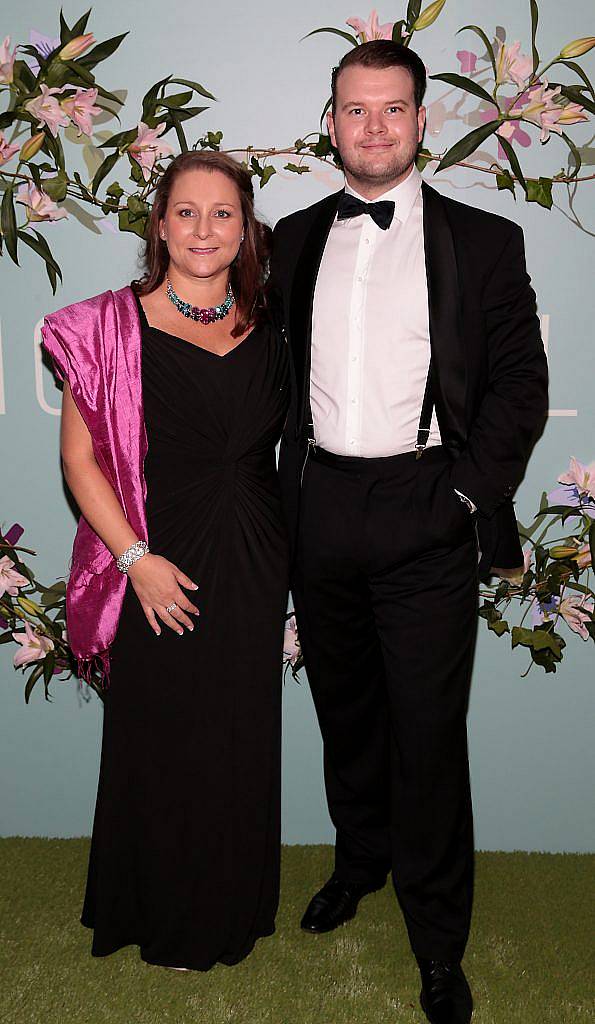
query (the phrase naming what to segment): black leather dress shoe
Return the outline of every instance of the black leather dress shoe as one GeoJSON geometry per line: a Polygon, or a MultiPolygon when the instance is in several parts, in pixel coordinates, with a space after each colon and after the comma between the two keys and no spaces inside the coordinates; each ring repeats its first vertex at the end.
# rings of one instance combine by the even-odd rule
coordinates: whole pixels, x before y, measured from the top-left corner
{"type": "Polygon", "coordinates": [[[367,894],[381,888],[384,883],[374,886],[362,884],[343,882],[334,875],[311,900],[301,922],[301,928],[310,933],[322,933],[331,931],[355,916],[360,899],[367,894]]]}
{"type": "Polygon", "coordinates": [[[418,958],[418,962],[422,983],[420,998],[421,1005],[430,1024],[469,1024],[472,1015],[473,1003],[470,989],[460,963],[418,958]]]}

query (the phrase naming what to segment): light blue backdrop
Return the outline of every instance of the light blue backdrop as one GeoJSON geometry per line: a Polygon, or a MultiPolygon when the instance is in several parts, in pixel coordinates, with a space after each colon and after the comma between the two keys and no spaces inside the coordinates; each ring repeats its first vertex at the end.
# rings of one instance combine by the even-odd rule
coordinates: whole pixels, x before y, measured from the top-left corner
{"type": "MultiPolygon", "coordinates": [[[[114,57],[100,67],[100,80],[107,88],[129,87],[122,127],[136,123],[142,95],[150,84],[171,73],[200,80],[220,101],[197,121],[196,136],[209,129],[224,129],[226,146],[286,144],[314,129],[328,91],[329,68],[342,56],[342,43],[329,35],[299,42],[308,31],[322,25],[340,25],[351,15],[367,17],[367,2],[305,0],[292,7],[270,1],[197,3],[186,0],[128,0],[97,5],[89,26],[100,40],[130,28],[131,34],[114,57]]],[[[480,632],[470,711],[470,748],[478,848],[593,851],[592,785],[595,753],[592,737],[594,665],[593,647],[568,636],[569,648],[561,673],[548,677],[536,668],[524,680],[525,657],[511,654],[505,641],[480,632]]],[[[5,527],[19,520],[26,528],[25,541],[38,550],[38,576],[48,582],[65,573],[75,526],[63,496],[58,458],[59,396],[49,375],[35,363],[36,326],[45,312],[111,287],[119,287],[135,275],[139,240],[105,231],[92,233],[76,222],[44,227],[65,273],[65,286],[53,299],[40,263],[23,251],[20,271],[5,259],[1,262],[0,353],[0,513],[5,527]]],[[[549,342],[552,414],[518,497],[519,517],[529,519],[543,489],[551,488],[573,454],[587,462],[595,459],[592,343],[595,182],[581,186],[573,204],[585,231],[574,225],[564,187],[555,192],[559,206],[550,213],[497,193],[489,177],[459,168],[434,180],[446,194],[516,219],[525,229],[527,256],[549,342]]],[[[54,686],[54,702],[46,705],[41,688],[35,691],[29,708],[24,706],[22,677],[13,672],[9,647],[0,648],[0,834],[72,836],[90,832],[98,766],[101,711],[96,699],[85,705],[73,683],[54,686]]],[[[323,796],[320,743],[308,687],[287,682],[284,695],[284,840],[291,843],[329,841],[333,837],[323,796]]],[[[436,25],[415,39],[430,72],[459,71],[456,49],[478,50],[473,35],[455,36],[456,29],[471,21],[493,32],[495,16],[526,53],[530,45],[528,4],[514,0],[450,0],[436,25]]],[[[258,197],[259,212],[272,224],[281,215],[314,201],[340,184],[338,173],[322,168],[301,178],[280,173],[258,197]]],[[[568,40],[595,33],[591,0],[562,5],[556,0],[541,0],[540,49],[553,55],[568,40]]],[[[0,33],[25,42],[30,28],[53,35],[58,17],[51,4],[30,0],[2,13],[0,33]]],[[[456,100],[439,82],[429,84],[430,117],[426,145],[439,150],[455,139],[455,125],[443,119],[456,100]]],[[[554,137],[541,154],[535,135],[526,160],[528,171],[556,172],[566,160],[564,146],[554,137]]],[[[402,16],[406,3],[383,2],[380,21],[402,16]]],[[[65,0],[65,16],[72,23],[84,6],[65,0]]],[[[578,136],[586,145],[593,135],[586,125],[578,136]]],[[[593,78],[595,63],[591,54],[586,64],[593,78]]]]}

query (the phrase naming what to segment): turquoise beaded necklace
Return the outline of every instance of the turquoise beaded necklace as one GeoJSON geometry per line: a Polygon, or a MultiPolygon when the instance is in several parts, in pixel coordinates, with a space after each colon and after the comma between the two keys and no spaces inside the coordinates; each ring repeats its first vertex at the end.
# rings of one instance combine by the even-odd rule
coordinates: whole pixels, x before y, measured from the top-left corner
{"type": "Polygon", "coordinates": [[[228,315],[235,301],[231,287],[231,283],[228,287],[226,298],[222,303],[216,306],[204,308],[194,306],[180,298],[174,290],[169,278],[167,278],[167,297],[182,315],[186,317],[202,324],[207,325],[223,319],[228,315]]]}

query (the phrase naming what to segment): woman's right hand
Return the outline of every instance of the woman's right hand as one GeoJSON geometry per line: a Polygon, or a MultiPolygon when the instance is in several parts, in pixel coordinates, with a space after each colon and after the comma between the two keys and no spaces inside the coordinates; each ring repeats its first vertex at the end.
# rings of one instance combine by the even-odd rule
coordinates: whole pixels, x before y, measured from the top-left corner
{"type": "Polygon", "coordinates": [[[198,615],[199,611],[180,588],[195,590],[199,587],[173,564],[161,556],[148,553],[137,560],[128,570],[128,574],[150,626],[157,635],[161,635],[161,628],[157,618],[181,636],[184,626],[190,631],[194,630],[194,625],[188,614],[198,615]],[[176,604],[171,612],[166,611],[172,604],[176,604]]]}

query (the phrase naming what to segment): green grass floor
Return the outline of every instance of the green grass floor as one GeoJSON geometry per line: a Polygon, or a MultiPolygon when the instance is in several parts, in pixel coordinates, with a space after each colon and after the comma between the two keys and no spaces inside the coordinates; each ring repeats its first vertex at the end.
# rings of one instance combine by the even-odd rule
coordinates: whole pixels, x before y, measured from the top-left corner
{"type": "MultiPolygon", "coordinates": [[[[207,973],[179,973],[143,964],[133,946],[104,959],[90,958],[90,933],[78,923],[88,852],[88,840],[2,839],[0,843],[0,1017],[2,1024],[301,1024],[408,1024],[426,1021],[419,1008],[417,970],[409,950],[404,926],[390,885],[362,901],[356,919],[332,934],[315,937],[299,931],[299,920],[307,900],[332,869],[332,852],[329,846],[287,847],[283,855],[282,896],[275,936],[260,941],[251,956],[237,967],[218,966],[207,973]]],[[[474,1024],[583,1024],[595,1020],[593,897],[595,890],[595,856],[485,853],[478,856],[474,924],[465,964],[475,995],[474,1024]]]]}

